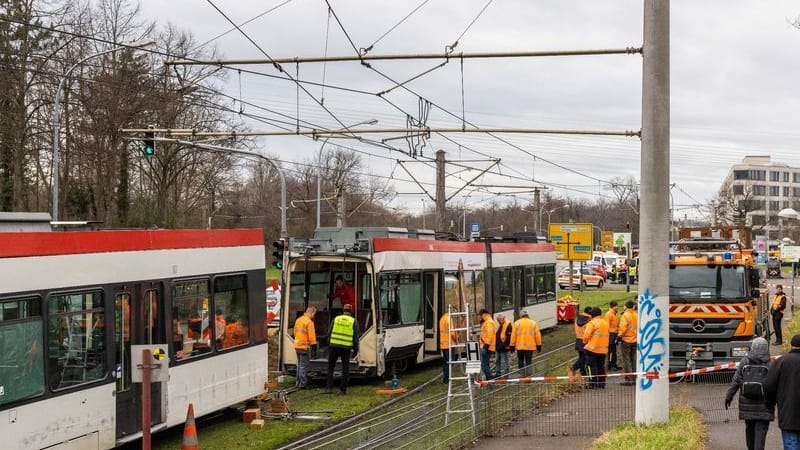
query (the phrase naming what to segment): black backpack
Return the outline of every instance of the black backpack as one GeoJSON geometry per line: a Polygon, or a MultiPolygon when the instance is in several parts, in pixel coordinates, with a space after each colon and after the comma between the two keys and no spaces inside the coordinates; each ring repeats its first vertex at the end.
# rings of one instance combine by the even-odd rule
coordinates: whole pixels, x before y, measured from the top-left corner
{"type": "Polygon", "coordinates": [[[764,365],[744,365],[742,368],[742,378],[741,395],[751,400],[761,401],[765,399],[763,383],[768,373],[768,367],[764,365]]]}

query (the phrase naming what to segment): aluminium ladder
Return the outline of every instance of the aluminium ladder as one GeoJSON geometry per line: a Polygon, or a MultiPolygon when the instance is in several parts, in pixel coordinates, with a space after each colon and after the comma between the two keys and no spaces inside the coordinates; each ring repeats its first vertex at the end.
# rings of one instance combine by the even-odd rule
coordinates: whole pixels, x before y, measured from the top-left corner
{"type": "Polygon", "coordinates": [[[466,347],[470,337],[469,312],[469,305],[465,306],[465,311],[461,312],[455,310],[452,305],[448,306],[449,329],[451,334],[455,334],[455,343],[450,343],[449,350],[449,378],[446,408],[445,425],[448,425],[451,414],[459,414],[470,413],[474,429],[477,423],[474,403],[473,388],[470,375],[467,371],[467,356],[454,360],[454,356],[458,356],[466,347]],[[457,390],[456,383],[466,383],[466,390],[457,390]],[[467,399],[466,406],[463,401],[456,405],[455,399],[467,399]],[[455,367],[462,367],[456,375],[455,367]]]}

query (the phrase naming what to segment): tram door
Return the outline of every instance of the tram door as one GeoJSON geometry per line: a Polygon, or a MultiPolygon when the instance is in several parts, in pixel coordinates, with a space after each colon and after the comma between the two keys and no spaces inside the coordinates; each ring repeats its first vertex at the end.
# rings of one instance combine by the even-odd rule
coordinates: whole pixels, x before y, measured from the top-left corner
{"type": "Polygon", "coordinates": [[[423,304],[424,312],[425,332],[424,352],[439,354],[438,337],[438,322],[440,317],[444,312],[442,309],[442,298],[440,284],[441,272],[435,271],[425,271],[423,274],[423,304]]]}
{"type": "MultiPolygon", "coordinates": [[[[141,414],[141,384],[131,382],[132,372],[137,369],[130,366],[131,345],[166,344],[166,328],[164,324],[164,309],[160,283],[147,283],[119,286],[115,291],[115,331],[114,335],[116,391],[117,406],[116,411],[116,435],[119,439],[142,431],[141,414]]],[[[151,388],[151,426],[162,422],[162,394],[161,383],[152,383],[151,388]]]]}

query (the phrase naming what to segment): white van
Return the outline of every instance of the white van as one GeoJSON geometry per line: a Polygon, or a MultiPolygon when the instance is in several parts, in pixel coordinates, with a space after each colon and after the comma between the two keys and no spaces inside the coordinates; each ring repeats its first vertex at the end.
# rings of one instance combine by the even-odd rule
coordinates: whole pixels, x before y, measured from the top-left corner
{"type": "Polygon", "coordinates": [[[600,263],[604,266],[609,277],[613,276],[612,275],[612,267],[620,264],[620,260],[624,261],[624,257],[621,256],[614,252],[609,252],[595,251],[592,255],[592,261],[600,263]]]}

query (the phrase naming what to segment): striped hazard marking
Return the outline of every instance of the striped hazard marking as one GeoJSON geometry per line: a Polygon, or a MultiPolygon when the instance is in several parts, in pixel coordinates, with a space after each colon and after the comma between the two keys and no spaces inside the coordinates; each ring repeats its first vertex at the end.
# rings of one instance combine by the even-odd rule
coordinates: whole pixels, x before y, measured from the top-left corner
{"type": "Polygon", "coordinates": [[[705,304],[701,305],[679,304],[670,306],[670,313],[748,313],[748,306],[737,304],[730,305],[720,304],[705,304]]]}

